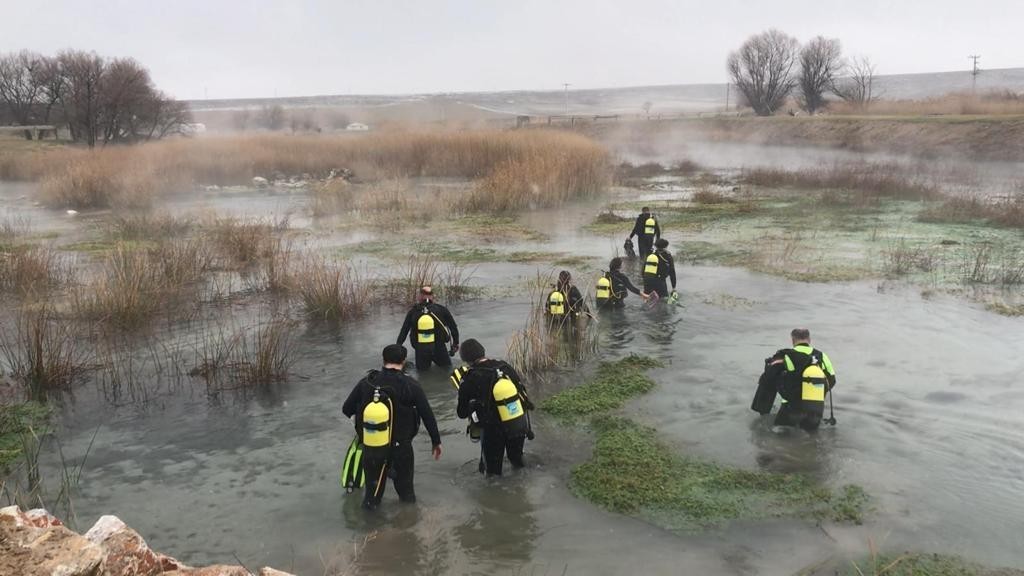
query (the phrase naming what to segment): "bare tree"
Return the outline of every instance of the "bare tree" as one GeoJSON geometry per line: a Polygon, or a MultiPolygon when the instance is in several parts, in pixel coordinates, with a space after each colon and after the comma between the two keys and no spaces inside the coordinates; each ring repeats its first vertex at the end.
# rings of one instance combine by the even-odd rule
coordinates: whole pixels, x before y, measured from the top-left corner
{"type": "Polygon", "coordinates": [[[59,58],[44,57],[38,67],[34,70],[35,74],[34,80],[40,88],[40,99],[42,106],[42,120],[45,125],[50,123],[54,107],[60,102],[61,94],[65,84],[65,76],[62,70],[59,58]]]}
{"type": "Polygon", "coordinates": [[[106,68],[104,60],[96,54],[79,51],[64,51],[58,57],[64,81],[60,94],[60,103],[73,140],[83,141],[90,147],[94,147],[101,136],[100,113],[103,104],[102,83],[106,68]]]}
{"type": "Polygon", "coordinates": [[[832,89],[836,95],[860,109],[866,109],[879,95],[875,85],[877,75],[875,65],[868,57],[854,57],[844,70],[845,74],[834,82],[832,89]]]}
{"type": "Polygon", "coordinates": [[[646,101],[642,104],[642,108],[645,114],[645,116],[649,118],[650,114],[650,111],[653,105],[651,101],[646,101]]]}
{"type": "Polygon", "coordinates": [[[276,104],[269,106],[264,106],[260,111],[258,117],[258,123],[265,129],[273,131],[279,130],[284,127],[285,119],[285,113],[284,108],[280,105],[276,104]]]}
{"type": "Polygon", "coordinates": [[[143,134],[150,132],[154,117],[159,111],[161,97],[154,88],[148,71],[134,59],[115,59],[106,63],[102,81],[100,115],[98,122],[101,128],[100,140],[103,144],[137,140],[143,134]]]}
{"type": "Polygon", "coordinates": [[[841,45],[838,39],[828,39],[818,35],[805,45],[800,52],[800,69],[799,84],[801,105],[808,113],[812,114],[828,105],[824,95],[834,86],[837,75],[842,68],[841,51],[841,45]]]}
{"type": "MultiPolygon", "coordinates": [[[[0,102],[5,105],[12,120],[19,125],[32,125],[37,123],[37,111],[41,93],[41,87],[36,81],[37,70],[42,66],[43,56],[26,51],[15,53],[0,55],[0,102]]],[[[31,133],[26,130],[26,137],[31,140],[31,133]]]]}
{"type": "Polygon", "coordinates": [[[727,61],[727,68],[732,80],[758,115],[767,116],[779,109],[796,84],[792,71],[798,55],[798,42],[790,36],[776,29],[771,29],[765,32],[750,37],[737,51],[730,54],[727,61]]]}

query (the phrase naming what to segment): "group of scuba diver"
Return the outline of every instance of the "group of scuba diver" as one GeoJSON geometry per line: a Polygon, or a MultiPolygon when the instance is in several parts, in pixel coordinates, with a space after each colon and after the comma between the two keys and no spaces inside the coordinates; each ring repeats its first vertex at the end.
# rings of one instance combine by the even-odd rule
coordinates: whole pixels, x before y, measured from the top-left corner
{"type": "MultiPolygon", "coordinates": [[[[456,353],[464,363],[448,377],[458,394],[456,415],[467,420],[467,433],[471,441],[481,444],[478,472],[490,476],[501,476],[506,456],[514,468],[523,468],[524,441],[534,438],[530,413],[535,407],[518,372],[506,361],[488,358],[483,345],[473,338],[460,342],[459,328],[449,309],[435,301],[431,286],[422,286],[406,316],[395,344],[388,344],[382,351],[382,369],[369,371],[354,387],[341,407],[344,415],[355,423],[355,435],[344,458],[340,481],[348,493],[364,487],[363,507],[373,511],[380,503],[389,477],[393,480],[400,502],[415,502],[413,440],[422,424],[429,434],[435,461],[442,456],[441,437],[432,408],[418,382],[405,373],[407,350],[403,344],[407,339],[414,350],[416,370],[421,374],[433,365],[448,370],[456,353]]],[[[837,375],[827,354],[811,346],[809,329],[798,328],[791,331],[792,347],[781,349],[766,360],[751,407],[762,416],[770,414],[778,396],[782,403],[773,425],[798,427],[813,433],[823,420],[826,395],[830,402],[837,375]]],[[[642,291],[622,272],[623,258],[615,257],[597,282],[595,300],[599,310],[622,309],[630,291],[652,305],[663,299],[672,304],[678,301],[674,261],[655,216],[644,206],[624,246],[628,258],[637,258],[631,239],[637,236],[642,264],[642,291]]],[[[550,320],[576,320],[590,315],[584,298],[565,270],[545,300],[544,312],[550,320]]],[[[825,422],[835,426],[834,413],[825,422]]]]}

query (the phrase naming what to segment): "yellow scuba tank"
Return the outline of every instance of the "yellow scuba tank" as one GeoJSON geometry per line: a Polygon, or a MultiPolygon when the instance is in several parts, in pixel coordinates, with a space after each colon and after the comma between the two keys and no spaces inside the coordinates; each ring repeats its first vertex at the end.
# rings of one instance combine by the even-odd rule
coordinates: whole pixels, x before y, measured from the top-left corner
{"type": "Polygon", "coordinates": [[[363,445],[368,448],[381,448],[390,446],[391,440],[391,425],[392,411],[389,399],[381,397],[380,389],[376,389],[372,400],[364,407],[362,416],[363,438],[363,445]]]}
{"type": "Polygon", "coordinates": [[[523,409],[518,390],[514,383],[500,371],[497,371],[498,379],[495,383],[492,389],[492,393],[501,423],[506,423],[522,417],[525,413],[523,409]]]}
{"type": "Polygon", "coordinates": [[[422,344],[431,344],[435,343],[436,334],[435,332],[436,324],[432,315],[425,308],[423,313],[419,318],[417,322],[417,343],[422,344]]]}
{"type": "Polygon", "coordinates": [[[805,402],[819,402],[824,403],[827,383],[826,375],[823,369],[817,364],[811,364],[804,369],[802,374],[801,395],[801,399],[805,402]]]}
{"type": "Polygon", "coordinates": [[[609,302],[612,296],[612,284],[606,273],[598,279],[596,289],[595,298],[599,305],[609,302]]]}
{"type": "Polygon", "coordinates": [[[565,314],[565,296],[559,290],[553,290],[548,297],[548,311],[551,316],[561,316],[565,314]]]}
{"type": "Polygon", "coordinates": [[[657,224],[655,218],[651,216],[646,219],[645,224],[644,231],[645,235],[654,235],[656,231],[657,224]]]}
{"type": "Polygon", "coordinates": [[[660,264],[660,257],[655,253],[653,252],[646,257],[644,271],[643,269],[643,274],[647,276],[658,276],[660,264]]]}
{"type": "Polygon", "coordinates": [[[530,423],[523,406],[522,398],[516,385],[512,380],[503,374],[501,370],[496,370],[497,379],[492,388],[492,395],[499,419],[505,435],[509,438],[515,438],[529,435],[530,423]]]}

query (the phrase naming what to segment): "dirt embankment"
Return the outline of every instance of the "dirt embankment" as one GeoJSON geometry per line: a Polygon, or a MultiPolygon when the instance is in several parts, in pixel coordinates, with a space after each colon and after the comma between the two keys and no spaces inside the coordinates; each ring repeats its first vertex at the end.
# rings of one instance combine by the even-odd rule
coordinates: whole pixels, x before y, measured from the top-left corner
{"type": "Polygon", "coordinates": [[[764,118],[694,118],[658,121],[638,121],[582,126],[580,130],[597,139],[611,143],[674,141],[718,141],[790,146],[819,146],[863,152],[880,152],[929,158],[946,156],[995,161],[1024,162],[1024,116],[928,116],[906,117],[840,117],[836,116],[788,117],[764,118]]]}

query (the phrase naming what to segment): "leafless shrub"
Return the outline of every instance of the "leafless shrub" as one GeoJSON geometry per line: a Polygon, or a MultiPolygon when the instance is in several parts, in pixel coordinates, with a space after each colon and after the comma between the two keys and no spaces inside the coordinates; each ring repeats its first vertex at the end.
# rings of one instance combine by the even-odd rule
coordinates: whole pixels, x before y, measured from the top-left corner
{"type": "Polygon", "coordinates": [[[828,105],[825,96],[826,92],[832,89],[837,75],[842,67],[841,45],[838,39],[828,39],[818,35],[801,48],[799,58],[800,67],[799,84],[801,105],[808,113],[812,114],[828,105]]]}
{"type": "Polygon", "coordinates": [[[868,57],[856,57],[845,66],[841,76],[833,82],[832,89],[834,93],[857,109],[863,110],[869,107],[879,96],[875,83],[877,78],[876,66],[868,57]]]}
{"type": "Polygon", "coordinates": [[[13,332],[5,331],[0,339],[0,350],[13,377],[24,385],[32,398],[43,399],[48,392],[68,389],[79,374],[84,370],[88,360],[88,356],[65,321],[46,305],[22,310],[16,322],[13,332]]]}

